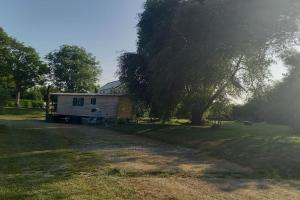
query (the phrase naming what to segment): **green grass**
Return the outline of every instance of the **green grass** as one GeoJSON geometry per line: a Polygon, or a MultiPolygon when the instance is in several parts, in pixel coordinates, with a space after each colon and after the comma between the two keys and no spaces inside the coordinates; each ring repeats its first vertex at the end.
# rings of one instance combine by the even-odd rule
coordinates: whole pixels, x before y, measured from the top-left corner
{"type": "Polygon", "coordinates": [[[172,144],[180,145],[196,149],[200,152],[214,157],[228,160],[253,169],[256,171],[258,176],[270,178],[300,178],[300,136],[292,135],[288,127],[284,126],[272,125],[264,123],[259,123],[252,126],[246,126],[240,123],[234,122],[226,122],[221,129],[214,129],[207,127],[172,125],[153,124],[131,125],[119,125],[111,128],[115,130],[150,138],[172,144]]]}
{"type": "MultiPolygon", "coordinates": [[[[144,176],[140,173],[132,174],[111,168],[110,163],[106,160],[107,152],[100,150],[83,150],[77,147],[101,143],[118,144],[126,141],[115,141],[117,138],[105,138],[97,134],[89,138],[82,134],[76,127],[71,130],[63,125],[56,128],[48,128],[40,122],[44,115],[43,111],[34,109],[21,109],[5,108],[0,111],[0,131],[0,199],[135,199],[139,196],[130,181],[130,177],[144,176]]],[[[257,172],[257,177],[268,178],[281,178],[300,179],[300,136],[291,135],[288,127],[261,123],[248,126],[235,122],[225,122],[222,129],[213,129],[206,127],[184,125],[188,121],[182,120],[175,120],[170,123],[163,124],[118,125],[109,128],[129,134],[133,134],[169,143],[193,148],[204,154],[218,158],[225,159],[253,169],[257,172]]],[[[151,176],[164,176],[173,175],[154,171],[151,176]]],[[[125,154],[120,149],[120,154],[125,154]]],[[[118,151],[113,153],[117,155],[118,151]]]]}
{"type": "Polygon", "coordinates": [[[14,120],[32,119],[36,118],[36,114],[43,114],[39,110],[12,110],[8,109],[9,113],[0,115],[0,123],[9,121],[10,125],[0,125],[0,199],[18,200],[21,199],[136,199],[136,192],[125,177],[118,176],[109,174],[110,167],[105,159],[104,151],[83,151],[73,146],[83,145],[87,142],[85,136],[75,130],[60,128],[47,129],[42,127],[41,122],[36,122],[40,127],[36,127],[28,124],[14,125],[14,120]]]}
{"type": "Polygon", "coordinates": [[[43,109],[31,108],[33,109],[20,108],[16,108],[0,107],[0,120],[28,120],[39,119],[43,119],[45,116],[45,112],[43,109]]]}

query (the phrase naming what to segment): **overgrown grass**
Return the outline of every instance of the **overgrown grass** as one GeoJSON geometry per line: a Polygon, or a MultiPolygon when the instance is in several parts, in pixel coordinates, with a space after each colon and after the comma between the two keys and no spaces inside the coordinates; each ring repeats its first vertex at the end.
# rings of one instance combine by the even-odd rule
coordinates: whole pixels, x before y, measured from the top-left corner
{"type": "MultiPolygon", "coordinates": [[[[55,129],[38,128],[20,125],[16,126],[11,126],[0,125],[0,199],[13,199],[17,200],[22,199],[135,199],[136,195],[135,191],[128,181],[123,177],[108,174],[109,167],[104,157],[104,152],[100,151],[84,151],[73,147],[76,145],[80,145],[86,142],[85,137],[75,129],[53,128],[55,129]]],[[[36,112],[24,113],[26,117],[36,112]]],[[[15,118],[25,118],[22,114],[15,118]]],[[[11,115],[1,115],[5,117],[11,115]]]]}
{"type": "Polygon", "coordinates": [[[300,178],[300,136],[295,135],[291,135],[289,128],[285,126],[272,125],[264,123],[259,123],[252,126],[246,126],[237,122],[225,122],[221,129],[214,129],[206,127],[175,125],[150,124],[134,125],[120,125],[112,127],[115,130],[150,138],[168,143],[180,145],[197,149],[201,152],[217,158],[225,159],[253,169],[262,177],[275,178],[300,178]]]}
{"type": "Polygon", "coordinates": [[[40,119],[44,119],[45,115],[45,111],[42,109],[34,108],[30,109],[26,108],[16,108],[0,107],[0,120],[27,120],[40,119]]]}

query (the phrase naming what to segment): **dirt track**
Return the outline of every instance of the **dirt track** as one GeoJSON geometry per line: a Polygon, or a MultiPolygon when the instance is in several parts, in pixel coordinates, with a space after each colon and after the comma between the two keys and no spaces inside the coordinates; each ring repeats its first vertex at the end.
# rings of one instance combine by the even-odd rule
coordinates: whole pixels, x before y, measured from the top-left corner
{"type": "Polygon", "coordinates": [[[260,179],[251,179],[254,175],[251,169],[245,168],[223,160],[219,160],[206,156],[204,152],[199,152],[189,149],[165,144],[151,140],[130,135],[123,134],[108,130],[91,127],[59,124],[47,124],[40,121],[0,121],[0,124],[5,124],[9,126],[19,127],[23,129],[36,129],[62,131],[62,134],[71,134],[74,132],[81,135],[81,139],[80,144],[71,147],[83,151],[98,151],[105,152],[105,158],[110,167],[126,177],[133,185],[137,191],[141,199],[300,199],[300,181],[280,181],[260,179]]]}

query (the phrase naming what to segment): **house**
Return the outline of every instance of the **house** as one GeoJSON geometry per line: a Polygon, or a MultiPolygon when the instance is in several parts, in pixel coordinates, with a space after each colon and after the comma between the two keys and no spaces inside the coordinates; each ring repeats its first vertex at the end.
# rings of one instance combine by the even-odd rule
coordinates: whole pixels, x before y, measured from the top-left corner
{"type": "Polygon", "coordinates": [[[124,89],[124,85],[119,81],[115,81],[105,84],[102,88],[101,86],[99,93],[102,94],[126,94],[125,90],[124,89]]]}
{"type": "Polygon", "coordinates": [[[50,111],[47,115],[47,121],[56,121],[59,119],[68,119],[79,122],[84,118],[95,119],[115,118],[130,119],[134,117],[133,108],[133,103],[131,99],[127,94],[115,92],[113,89],[116,84],[111,84],[112,88],[107,87],[103,90],[98,93],[51,93],[50,96],[51,101],[49,105],[51,107],[50,111]]]}

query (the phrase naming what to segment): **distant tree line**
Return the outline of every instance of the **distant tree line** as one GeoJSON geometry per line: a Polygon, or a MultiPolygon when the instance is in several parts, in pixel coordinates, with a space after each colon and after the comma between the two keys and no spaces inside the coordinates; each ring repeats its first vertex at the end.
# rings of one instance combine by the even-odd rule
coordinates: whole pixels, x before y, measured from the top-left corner
{"type": "Polygon", "coordinates": [[[37,100],[45,100],[48,86],[52,86],[52,91],[73,92],[85,92],[94,91],[97,86],[97,82],[101,73],[101,67],[95,57],[84,49],[76,46],[64,45],[58,50],[51,52],[43,59],[38,54],[35,49],[22,43],[11,37],[0,27],[0,106],[2,106],[10,99],[14,97],[16,99],[15,105],[19,107],[21,97],[23,98],[37,100]]]}
{"type": "Polygon", "coordinates": [[[269,67],[272,62],[272,55],[279,55],[291,46],[296,39],[296,35],[299,31],[300,2],[292,0],[254,0],[248,1],[230,0],[147,0],[137,26],[138,30],[137,52],[126,52],[119,57],[119,77],[127,86],[129,91],[136,101],[139,108],[148,110],[150,115],[162,119],[168,119],[174,116],[183,114],[197,124],[202,123],[205,119],[209,110],[221,104],[225,105],[231,97],[235,97],[245,92],[253,94],[265,87],[266,81],[269,76],[269,67]]]}

